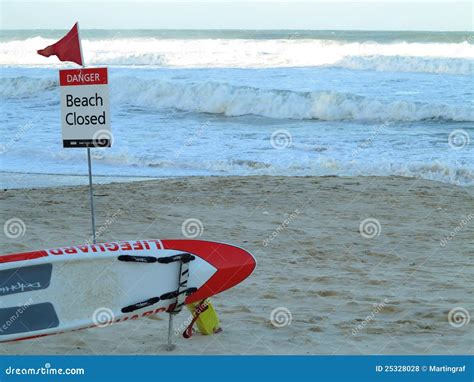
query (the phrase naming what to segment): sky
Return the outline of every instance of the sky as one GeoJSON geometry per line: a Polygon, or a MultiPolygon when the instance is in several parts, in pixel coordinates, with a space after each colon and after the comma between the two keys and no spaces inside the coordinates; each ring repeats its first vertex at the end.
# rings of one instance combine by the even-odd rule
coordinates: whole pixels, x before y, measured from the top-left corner
{"type": "Polygon", "coordinates": [[[143,1],[139,2],[125,1],[46,1],[0,0],[1,29],[69,29],[76,21],[80,22],[81,29],[302,29],[325,30],[329,29],[358,30],[417,30],[440,31],[473,31],[473,3],[461,1],[420,1],[400,0],[396,2],[386,2],[374,0],[357,1],[353,0],[337,1],[325,1],[317,0],[301,2],[291,1],[209,1],[205,0],[193,1],[143,1]]]}

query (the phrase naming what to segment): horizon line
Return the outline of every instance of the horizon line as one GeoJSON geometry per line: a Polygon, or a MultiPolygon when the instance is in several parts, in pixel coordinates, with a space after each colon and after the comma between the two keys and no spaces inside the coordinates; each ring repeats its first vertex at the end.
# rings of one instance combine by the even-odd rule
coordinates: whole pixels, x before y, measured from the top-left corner
{"type": "MultiPolygon", "coordinates": [[[[279,29],[269,28],[271,29],[263,28],[205,28],[81,28],[82,31],[103,30],[111,31],[115,30],[119,31],[126,30],[157,31],[297,31],[328,32],[346,31],[353,32],[415,32],[438,33],[474,33],[474,29],[470,30],[436,30],[414,29],[389,29],[385,30],[379,29],[303,29],[283,28],[279,29]]],[[[0,32],[5,31],[24,31],[51,30],[66,31],[71,28],[0,28],[0,32]]]]}

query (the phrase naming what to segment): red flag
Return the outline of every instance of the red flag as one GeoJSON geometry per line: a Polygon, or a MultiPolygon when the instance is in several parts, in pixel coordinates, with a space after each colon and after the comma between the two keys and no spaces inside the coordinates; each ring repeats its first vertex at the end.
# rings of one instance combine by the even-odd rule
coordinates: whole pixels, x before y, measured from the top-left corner
{"type": "Polygon", "coordinates": [[[72,29],[61,39],[56,43],[45,48],[37,51],[37,53],[43,56],[48,57],[52,55],[56,55],[60,61],[68,61],[76,63],[82,66],[83,64],[82,58],[80,41],[79,36],[78,23],[76,23],[72,29]]]}

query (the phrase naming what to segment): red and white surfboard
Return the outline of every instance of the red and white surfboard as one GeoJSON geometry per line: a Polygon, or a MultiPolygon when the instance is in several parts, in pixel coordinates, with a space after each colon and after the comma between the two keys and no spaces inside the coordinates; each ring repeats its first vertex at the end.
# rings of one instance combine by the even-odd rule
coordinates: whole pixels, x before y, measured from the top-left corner
{"type": "Polygon", "coordinates": [[[180,261],[167,261],[189,253],[193,259],[189,263],[188,293],[185,302],[192,303],[217,294],[240,283],[252,273],[256,265],[254,257],[244,249],[223,243],[195,240],[138,240],[88,245],[83,245],[0,256],[0,342],[34,338],[69,331],[100,326],[155,314],[171,308],[177,302],[173,294],[179,287],[180,261]]]}

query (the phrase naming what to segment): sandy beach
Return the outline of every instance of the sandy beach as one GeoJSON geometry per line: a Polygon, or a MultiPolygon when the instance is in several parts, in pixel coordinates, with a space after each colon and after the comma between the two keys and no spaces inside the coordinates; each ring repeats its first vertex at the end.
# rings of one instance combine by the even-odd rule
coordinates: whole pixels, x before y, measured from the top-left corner
{"type": "MultiPolygon", "coordinates": [[[[254,254],[258,263],[256,271],[245,282],[213,299],[225,331],[215,336],[196,335],[188,340],[175,336],[177,354],[451,354],[472,353],[473,342],[468,326],[448,322],[449,312],[460,307],[473,313],[474,202],[473,189],[424,180],[398,177],[196,177],[95,186],[96,215],[100,242],[131,239],[182,238],[182,223],[191,218],[201,220],[203,227],[201,239],[226,242],[244,247],[254,254]]],[[[25,223],[26,229],[23,236],[13,239],[3,236],[1,254],[84,243],[90,239],[90,215],[87,186],[4,190],[1,194],[4,220],[16,217],[25,223]]],[[[165,354],[167,316],[162,314],[157,320],[145,319],[133,322],[116,324],[103,329],[86,330],[0,346],[0,354],[165,354]]],[[[184,310],[174,321],[178,328],[190,315],[184,310]]]]}

